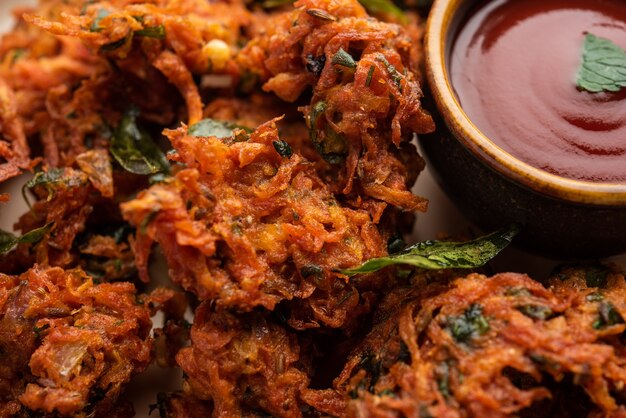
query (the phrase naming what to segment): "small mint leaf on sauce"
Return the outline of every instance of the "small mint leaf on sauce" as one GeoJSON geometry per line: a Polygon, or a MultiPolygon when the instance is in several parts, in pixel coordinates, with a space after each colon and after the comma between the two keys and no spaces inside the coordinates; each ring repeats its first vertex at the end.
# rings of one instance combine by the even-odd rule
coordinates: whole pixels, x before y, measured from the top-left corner
{"type": "Polygon", "coordinates": [[[608,39],[601,38],[587,32],[584,40],[582,62],[577,77],[577,87],[592,93],[596,93],[604,91],[615,92],[626,86],[626,51],[608,39]]]}

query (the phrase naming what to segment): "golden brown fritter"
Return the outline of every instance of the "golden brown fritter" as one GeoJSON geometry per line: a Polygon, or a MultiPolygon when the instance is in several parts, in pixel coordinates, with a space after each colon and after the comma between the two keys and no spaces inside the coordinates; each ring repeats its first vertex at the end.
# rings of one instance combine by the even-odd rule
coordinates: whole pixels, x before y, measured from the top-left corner
{"type": "Polygon", "coordinates": [[[484,417],[528,416],[541,417],[620,416],[626,412],[624,401],[626,377],[625,348],[623,338],[626,310],[626,285],[622,274],[605,274],[604,286],[585,279],[584,271],[572,270],[561,274],[548,289],[524,275],[511,273],[499,274],[490,278],[476,274],[454,281],[449,288],[433,285],[420,289],[398,289],[391,297],[395,311],[376,327],[355,351],[335,384],[340,393],[351,399],[341,415],[394,417],[407,416],[484,417]]]}
{"type": "Polygon", "coordinates": [[[132,407],[117,405],[121,390],[133,375],[144,370],[150,362],[151,339],[149,333],[151,327],[150,310],[138,302],[134,286],[130,283],[94,284],[92,279],[80,270],[65,270],[58,268],[44,268],[37,265],[19,277],[0,274],[0,347],[4,356],[0,368],[0,399],[2,411],[9,411],[12,416],[26,416],[28,411],[40,413],[43,417],[62,416],[88,417],[132,416],[132,407]]]}
{"type": "Polygon", "coordinates": [[[65,268],[82,267],[93,276],[108,281],[135,278],[134,256],[130,244],[132,228],[121,219],[116,200],[125,198],[129,190],[137,187],[136,179],[128,174],[113,172],[108,152],[104,150],[90,150],[76,157],[76,168],[54,168],[39,173],[25,185],[25,190],[31,191],[35,197],[31,210],[22,215],[15,226],[23,233],[48,225],[49,229],[36,245],[22,244],[12,253],[0,257],[0,265],[3,272],[20,273],[28,269],[35,263],[46,266],[56,266],[65,268]],[[122,186],[115,190],[114,184],[119,182],[122,186]]]}
{"type": "Polygon", "coordinates": [[[308,377],[299,363],[299,347],[296,337],[268,318],[266,313],[234,314],[224,311],[216,313],[209,302],[204,302],[196,311],[191,334],[191,347],[182,349],[176,357],[186,376],[185,389],[197,399],[211,402],[213,417],[256,416],[260,413],[276,417],[301,417],[299,394],[308,384],[308,377]]]}
{"type": "Polygon", "coordinates": [[[237,62],[247,71],[257,75],[264,83],[262,88],[289,102],[295,102],[308,88],[312,88],[311,104],[303,108],[310,131],[310,138],[320,154],[334,166],[333,192],[346,194],[357,207],[362,205],[362,199],[373,199],[410,211],[425,210],[427,201],[412,194],[409,190],[423,165],[411,167],[407,162],[421,160],[408,141],[414,133],[426,133],[435,129],[431,117],[421,108],[416,53],[412,46],[411,36],[400,26],[371,19],[357,0],[334,0],[330,1],[302,0],[295,3],[296,10],[273,15],[265,24],[263,32],[251,40],[237,57],[237,62]]]}
{"type": "MultiPolygon", "coordinates": [[[[297,328],[316,327],[323,324],[338,328],[359,314],[364,297],[354,285],[333,270],[353,266],[369,258],[386,254],[386,240],[366,212],[342,207],[319,178],[312,165],[280,139],[275,121],[262,125],[250,135],[240,129],[230,138],[196,137],[189,135],[185,127],[167,133],[176,151],[172,158],[182,166],[173,178],[142,192],[135,200],[121,204],[124,217],[138,229],[134,250],[140,275],[147,280],[147,260],[153,241],[159,243],[167,259],[172,280],[197,294],[201,300],[214,299],[218,307],[248,311],[260,305],[271,310],[282,300],[300,299],[303,305],[290,323],[297,328]]],[[[388,278],[381,275],[379,280],[387,284],[388,278]]]]}
{"type": "MultiPolygon", "coordinates": [[[[239,83],[239,71],[232,58],[238,47],[242,34],[252,22],[253,15],[239,2],[209,2],[198,0],[185,1],[165,0],[143,3],[127,0],[119,0],[110,2],[77,2],[73,11],[53,19],[32,14],[24,16],[28,21],[52,33],[81,39],[94,52],[115,62],[115,67],[128,78],[144,85],[146,92],[167,84],[162,76],[178,90],[186,105],[187,120],[193,124],[201,119],[203,106],[198,87],[192,75],[223,75],[228,80],[223,87],[232,88],[239,83]]],[[[152,95],[160,105],[168,96],[152,95]]],[[[145,105],[151,106],[146,99],[145,105]]]]}
{"type": "MultiPolygon", "coordinates": [[[[32,13],[35,9],[21,8],[15,11],[17,22],[14,30],[2,36],[0,43],[0,101],[2,105],[0,132],[1,138],[11,143],[11,158],[2,150],[0,155],[21,169],[30,168],[30,148],[42,149],[46,162],[53,167],[73,163],[76,156],[86,150],[86,142],[98,143],[104,141],[100,130],[104,116],[98,112],[104,93],[102,79],[110,69],[105,61],[90,53],[80,40],[52,36],[22,20],[22,13],[32,13]]],[[[52,0],[43,0],[36,11],[50,19],[75,9],[67,2],[52,0]]],[[[5,178],[0,173],[0,181],[5,178]]]]}

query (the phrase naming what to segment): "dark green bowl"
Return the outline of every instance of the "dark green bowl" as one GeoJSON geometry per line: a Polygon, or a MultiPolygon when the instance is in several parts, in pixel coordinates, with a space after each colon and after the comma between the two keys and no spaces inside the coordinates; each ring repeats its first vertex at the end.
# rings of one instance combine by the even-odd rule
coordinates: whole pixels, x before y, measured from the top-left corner
{"type": "Polygon", "coordinates": [[[626,184],[585,182],[557,176],[524,163],[503,150],[491,141],[474,126],[462,109],[453,91],[447,72],[446,56],[456,25],[472,0],[435,0],[425,32],[426,70],[430,97],[438,128],[435,134],[420,136],[420,144],[436,180],[468,218],[483,229],[491,230],[512,222],[521,222],[526,225],[517,243],[530,251],[556,257],[600,257],[626,252],[626,184]]]}

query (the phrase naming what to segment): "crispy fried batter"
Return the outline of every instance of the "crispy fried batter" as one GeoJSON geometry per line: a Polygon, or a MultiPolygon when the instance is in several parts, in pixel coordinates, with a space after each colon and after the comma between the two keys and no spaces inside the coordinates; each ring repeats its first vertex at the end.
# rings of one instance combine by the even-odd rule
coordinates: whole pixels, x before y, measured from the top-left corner
{"type": "Polygon", "coordinates": [[[626,410],[624,403],[626,376],[625,348],[622,335],[626,327],[623,319],[626,314],[626,285],[621,274],[609,275],[604,288],[588,286],[581,271],[570,271],[562,275],[563,281],[555,279],[549,289],[523,275],[510,273],[500,274],[490,278],[475,274],[457,280],[447,289],[429,287],[418,290],[405,290],[410,295],[391,295],[396,312],[380,323],[355,351],[335,384],[340,392],[352,399],[343,415],[392,417],[407,416],[465,417],[548,416],[621,416],[626,410]]]}
{"type": "Polygon", "coordinates": [[[215,313],[210,303],[205,302],[197,309],[191,333],[192,347],[182,349],[177,356],[177,361],[186,373],[186,390],[198,399],[211,402],[213,417],[256,416],[261,412],[276,417],[301,417],[299,394],[308,384],[308,377],[299,364],[299,347],[295,336],[273,322],[263,314],[234,315],[225,311],[215,313]]]}
{"type": "Polygon", "coordinates": [[[46,266],[55,266],[67,268],[81,267],[93,276],[107,281],[126,280],[136,277],[133,253],[130,244],[132,228],[121,219],[116,200],[126,195],[126,188],[136,188],[132,178],[125,175],[120,190],[115,190],[110,158],[106,150],[92,150],[77,156],[76,162],[80,168],[51,169],[37,174],[24,188],[34,194],[36,199],[30,211],[21,216],[16,226],[23,234],[48,224],[49,230],[36,245],[27,243],[19,245],[13,253],[0,257],[0,265],[3,272],[21,273],[36,263],[46,266]]]}
{"type": "MultiPolygon", "coordinates": [[[[99,106],[93,99],[96,93],[90,89],[99,87],[96,82],[108,69],[106,62],[93,55],[76,39],[53,37],[23,21],[21,13],[34,11],[25,7],[17,11],[18,24],[13,31],[3,36],[0,45],[0,85],[2,106],[0,134],[11,143],[11,158],[3,150],[0,154],[19,169],[30,168],[30,151],[27,138],[36,137],[42,146],[46,162],[52,166],[58,166],[68,160],[72,162],[74,157],[85,150],[85,137],[92,135],[98,138],[96,126],[101,119],[99,115],[91,110],[99,106]],[[81,86],[81,82],[89,85],[88,90],[81,86]]],[[[43,1],[36,11],[53,19],[61,13],[74,9],[66,2],[49,0],[43,1]]]]}
{"type": "MultiPolygon", "coordinates": [[[[4,409],[19,417],[29,411],[39,411],[44,416],[88,416],[105,417],[114,416],[121,390],[133,375],[144,370],[150,362],[151,340],[149,336],[151,325],[149,308],[137,303],[135,289],[131,283],[121,283],[94,285],[93,280],[80,270],[35,267],[18,277],[0,274],[0,345],[4,357],[0,370],[0,394],[4,409]]],[[[123,407],[120,411],[126,410],[132,417],[132,408],[123,407]]]]}
{"type": "Polygon", "coordinates": [[[359,312],[357,306],[361,297],[357,288],[332,270],[355,265],[369,258],[386,254],[386,239],[375,226],[366,212],[342,207],[319,178],[311,165],[297,153],[281,156],[277,150],[280,140],[274,120],[260,126],[248,139],[243,131],[231,138],[197,137],[189,136],[184,128],[169,132],[168,136],[176,151],[175,160],[184,165],[172,180],[154,186],[140,194],[137,199],[121,205],[124,218],[139,229],[134,248],[141,277],[147,280],[147,259],[153,240],[160,244],[168,261],[171,279],[205,299],[215,299],[218,306],[249,310],[261,305],[271,311],[280,300],[302,299],[304,304],[299,321],[308,320],[309,324],[292,323],[296,327],[317,326],[321,323],[335,327],[341,326],[359,312]]]}
{"type": "MultiPolygon", "coordinates": [[[[221,2],[209,3],[197,0],[183,2],[172,0],[144,3],[127,0],[120,0],[111,2],[87,2],[82,9],[76,7],[72,11],[60,15],[58,19],[52,19],[33,14],[24,15],[26,20],[56,35],[66,35],[83,40],[93,52],[114,61],[117,68],[133,78],[144,81],[147,90],[164,83],[160,80],[155,79],[154,70],[158,70],[171,83],[177,88],[184,100],[189,123],[196,123],[202,115],[202,103],[198,87],[191,74],[216,74],[228,76],[229,82],[226,87],[235,87],[239,81],[239,70],[232,58],[242,34],[250,24],[253,18],[243,5],[237,2],[221,2]]],[[[159,103],[168,96],[157,96],[159,103]]]]}
{"type": "Polygon", "coordinates": [[[402,154],[419,161],[416,151],[403,141],[411,139],[413,133],[424,133],[432,131],[434,127],[431,117],[420,107],[421,92],[417,78],[417,64],[410,37],[401,26],[370,19],[356,0],[336,0],[325,2],[310,0],[301,0],[295,4],[296,10],[272,16],[265,26],[265,32],[251,40],[237,57],[240,64],[249,71],[259,75],[264,82],[263,90],[273,92],[286,101],[293,102],[309,87],[314,88],[310,106],[303,108],[311,133],[311,139],[322,156],[336,167],[334,176],[339,178],[334,187],[335,194],[343,193],[351,197],[354,205],[361,206],[360,197],[372,198],[409,211],[426,210],[426,200],[412,195],[409,190],[415,179],[415,172],[409,171],[402,154]]]}

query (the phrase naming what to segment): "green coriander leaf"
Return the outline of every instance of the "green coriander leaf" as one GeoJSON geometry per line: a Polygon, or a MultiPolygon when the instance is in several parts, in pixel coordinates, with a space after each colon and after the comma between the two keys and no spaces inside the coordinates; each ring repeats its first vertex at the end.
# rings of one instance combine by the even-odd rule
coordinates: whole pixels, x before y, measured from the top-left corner
{"type": "Polygon", "coordinates": [[[392,0],[358,0],[367,10],[369,12],[373,14],[377,14],[382,13],[391,15],[397,18],[400,22],[404,24],[408,23],[408,18],[401,9],[396,6],[392,0]]]}
{"type": "Polygon", "coordinates": [[[105,52],[111,52],[116,50],[120,48],[128,42],[131,42],[133,37],[133,32],[130,32],[127,36],[116,41],[115,41],[105,44],[100,47],[100,51],[105,52]]]}
{"type": "Polygon", "coordinates": [[[29,243],[34,244],[40,241],[51,228],[54,223],[49,223],[44,226],[30,231],[20,237],[18,237],[6,231],[0,230],[0,255],[3,255],[9,252],[17,245],[23,243],[29,243]]]}
{"type": "Polygon", "coordinates": [[[598,319],[591,325],[595,329],[601,329],[610,326],[624,323],[624,320],[620,314],[615,308],[613,304],[609,301],[601,301],[599,305],[598,312],[598,319]]]}
{"type": "Polygon", "coordinates": [[[540,305],[525,305],[517,307],[517,308],[521,313],[531,318],[541,320],[546,320],[550,318],[553,314],[552,310],[548,307],[540,305]]]}
{"type": "Polygon", "coordinates": [[[55,168],[51,168],[47,171],[43,171],[37,172],[33,178],[23,185],[22,190],[22,196],[29,207],[32,207],[27,194],[27,191],[37,187],[41,187],[45,189],[47,193],[47,201],[50,201],[55,196],[56,190],[62,187],[73,187],[80,186],[83,184],[80,177],[70,175],[66,176],[64,169],[55,168]]]}
{"type": "Polygon", "coordinates": [[[90,27],[90,31],[93,32],[98,32],[102,31],[102,28],[100,27],[100,23],[102,19],[103,19],[111,14],[112,13],[105,9],[99,9],[96,15],[96,17],[92,23],[90,27]]]}
{"type": "Polygon", "coordinates": [[[147,27],[140,30],[134,32],[136,36],[144,37],[148,37],[158,39],[165,39],[166,35],[166,31],[164,25],[157,25],[159,26],[147,27]]]}
{"type": "Polygon", "coordinates": [[[148,132],[137,124],[137,118],[140,112],[135,108],[131,108],[126,112],[114,133],[111,142],[110,151],[113,156],[122,167],[131,173],[143,175],[154,174],[158,172],[169,172],[169,164],[164,154],[156,145],[148,132]]]}
{"type": "Polygon", "coordinates": [[[373,74],[375,70],[375,68],[374,66],[370,66],[367,76],[365,85],[367,86],[365,87],[370,87],[370,86],[372,79],[373,74]]]}
{"type": "Polygon", "coordinates": [[[320,276],[324,274],[324,270],[318,265],[314,264],[304,265],[300,270],[300,274],[301,274],[303,278],[305,278],[313,276],[320,276]]]}
{"type": "Polygon", "coordinates": [[[56,168],[52,168],[45,172],[43,171],[37,173],[34,177],[25,184],[24,188],[31,189],[39,185],[50,186],[54,184],[63,182],[63,176],[64,172],[63,169],[56,168]]]}
{"type": "Polygon", "coordinates": [[[323,101],[318,101],[311,109],[309,113],[309,137],[316,150],[325,160],[331,164],[338,164],[343,162],[347,153],[347,143],[344,136],[336,132],[328,125],[323,125],[321,130],[319,121],[326,111],[328,107],[327,103],[323,101]],[[324,135],[319,136],[322,129],[324,135]]]}
{"type": "Polygon", "coordinates": [[[476,268],[482,266],[496,256],[500,251],[506,247],[519,232],[521,228],[517,223],[486,236],[467,242],[450,242],[428,241],[418,243],[409,247],[400,253],[379,258],[370,259],[358,267],[339,271],[340,273],[350,276],[366,273],[374,272],[390,265],[402,264],[411,265],[415,267],[434,270],[452,268],[467,269],[476,268]]]}
{"type": "Polygon", "coordinates": [[[577,86],[589,92],[595,93],[604,91],[615,92],[626,86],[626,51],[609,40],[588,33],[585,37],[583,48],[582,62],[577,75],[577,86]]]}
{"type": "Polygon", "coordinates": [[[402,92],[402,86],[401,82],[403,77],[398,71],[395,66],[390,63],[384,55],[380,54],[377,59],[384,64],[391,78],[394,82],[398,88],[401,94],[402,92]]]}
{"type": "Polygon", "coordinates": [[[356,68],[357,64],[351,55],[342,48],[340,48],[335,54],[332,59],[332,64],[341,66],[349,68],[356,68]]]}
{"type": "Polygon", "coordinates": [[[228,138],[233,136],[236,130],[243,130],[248,133],[252,133],[251,129],[229,122],[216,120],[207,118],[200,121],[195,124],[190,126],[188,132],[189,135],[197,137],[215,137],[219,139],[228,138]]]}
{"type": "Polygon", "coordinates": [[[447,317],[447,328],[456,341],[462,343],[467,342],[473,337],[485,334],[490,328],[488,319],[483,316],[483,307],[479,304],[472,304],[462,315],[447,317]]]}
{"type": "Polygon", "coordinates": [[[289,158],[293,155],[293,152],[290,146],[287,142],[283,140],[278,140],[280,141],[273,141],[273,145],[275,149],[282,157],[289,158]]]}

